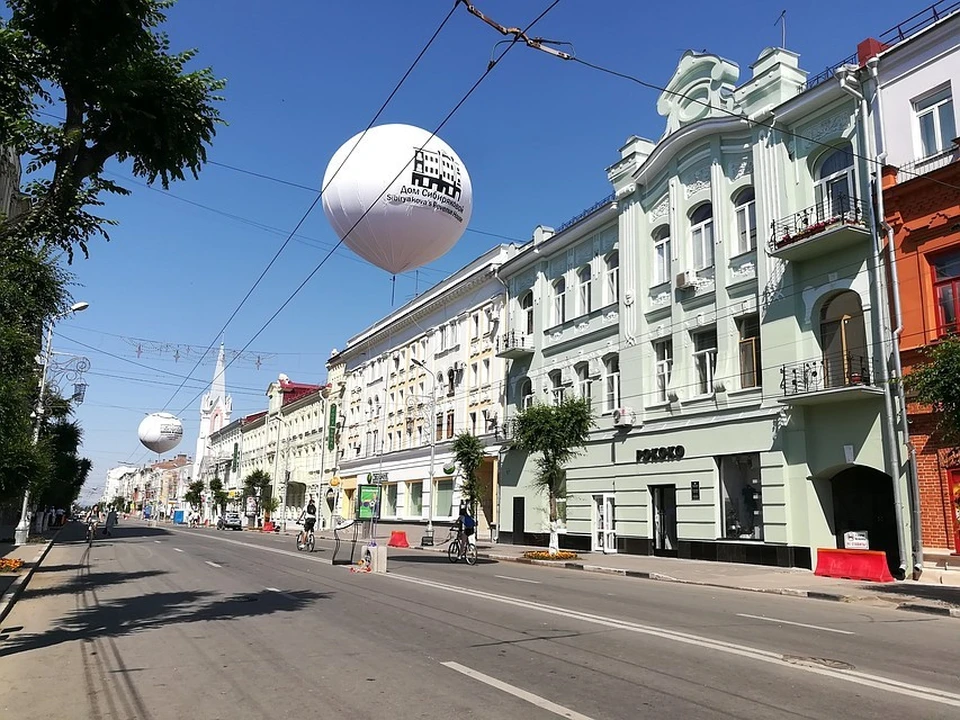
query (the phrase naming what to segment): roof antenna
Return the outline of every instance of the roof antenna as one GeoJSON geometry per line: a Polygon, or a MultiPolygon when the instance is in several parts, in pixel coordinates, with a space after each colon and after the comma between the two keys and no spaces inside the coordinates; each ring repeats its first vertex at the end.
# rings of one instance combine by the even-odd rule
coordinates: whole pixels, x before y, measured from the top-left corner
{"type": "Polygon", "coordinates": [[[781,13],[774,25],[781,24],[781,48],[786,50],[786,20],[785,16],[787,11],[784,9],[781,13]]]}

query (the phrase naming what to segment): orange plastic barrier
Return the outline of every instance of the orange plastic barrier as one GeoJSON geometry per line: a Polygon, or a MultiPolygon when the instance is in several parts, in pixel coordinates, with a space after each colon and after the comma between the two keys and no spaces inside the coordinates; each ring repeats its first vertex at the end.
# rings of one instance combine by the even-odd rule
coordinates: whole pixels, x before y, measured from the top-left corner
{"type": "Polygon", "coordinates": [[[389,547],[405,548],[409,548],[410,546],[407,539],[405,531],[392,531],[388,544],[389,547]]]}
{"type": "Polygon", "coordinates": [[[262,531],[265,532],[274,532],[275,528],[273,521],[268,521],[263,524],[262,531]]]}
{"type": "Polygon", "coordinates": [[[817,566],[815,570],[815,575],[827,577],[877,582],[895,582],[888,568],[886,554],[880,551],[817,548],[817,566]]]}

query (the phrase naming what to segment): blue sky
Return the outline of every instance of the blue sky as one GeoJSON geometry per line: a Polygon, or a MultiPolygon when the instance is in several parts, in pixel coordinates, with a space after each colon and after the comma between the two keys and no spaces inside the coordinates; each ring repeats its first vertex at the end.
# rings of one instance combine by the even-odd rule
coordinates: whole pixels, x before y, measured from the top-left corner
{"type": "MultiPolygon", "coordinates": [[[[110,243],[93,241],[90,260],[76,260],[74,298],[92,303],[90,309],[58,325],[55,350],[85,354],[92,362],[86,399],[77,414],[85,429],[84,453],[95,462],[88,490],[101,487],[108,468],[121,462],[150,460],[136,439],[136,427],[145,413],[161,409],[195,361],[189,346],[205,348],[315,197],[308,191],[209,165],[198,180],[174,184],[168,193],[125,182],[134,195],[109,201],[104,214],[119,221],[110,243]],[[137,348],[131,337],[156,341],[137,348]]],[[[448,0],[350,2],[205,0],[175,5],[167,27],[174,49],[200,48],[199,61],[229,80],[221,110],[229,125],[221,128],[209,155],[211,160],[317,188],[329,158],[344,141],[362,129],[449,9],[448,0]]],[[[517,46],[440,133],[466,163],[475,190],[471,229],[454,249],[418,274],[421,291],[499,241],[485,232],[524,242],[537,224],[557,225],[609,193],[604,168],[616,160],[619,147],[632,133],[657,139],[664,131],[653,91],[517,46]]],[[[787,9],[787,47],[801,54],[801,66],[813,74],[854,52],[859,41],[887,30],[928,4],[895,0],[743,2],[644,3],[633,0],[563,0],[536,28],[538,35],[573,42],[578,57],[664,85],[685,49],[714,52],[740,65],[742,79],[764,47],[780,44],[779,12],[787,9]]],[[[266,385],[282,371],[298,382],[321,382],[329,350],[391,310],[391,277],[341,249],[249,349],[250,356],[226,370],[236,416],[263,408],[266,385]]],[[[380,120],[434,128],[483,71],[500,36],[460,7],[380,120]]],[[[240,349],[337,240],[318,205],[223,336],[227,347],[240,349]]],[[[198,394],[213,375],[212,355],[167,407],[183,414],[185,437],[178,451],[193,453],[198,423],[198,394]]],[[[547,0],[479,0],[479,8],[504,25],[525,25],[548,4],[547,0]]],[[[396,278],[397,305],[414,295],[417,279],[412,275],[396,278]]],[[[129,166],[112,166],[122,183],[131,177],[129,166]]]]}

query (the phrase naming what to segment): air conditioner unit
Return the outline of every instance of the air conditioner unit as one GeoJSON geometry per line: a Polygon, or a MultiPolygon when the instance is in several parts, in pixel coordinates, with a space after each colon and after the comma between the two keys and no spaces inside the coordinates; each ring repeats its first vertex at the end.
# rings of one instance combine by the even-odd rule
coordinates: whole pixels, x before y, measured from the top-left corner
{"type": "Polygon", "coordinates": [[[687,270],[677,274],[675,283],[677,289],[685,289],[695,286],[696,274],[692,271],[687,270]]]}
{"type": "Polygon", "coordinates": [[[617,408],[613,414],[613,423],[615,427],[622,428],[629,428],[634,426],[635,422],[635,414],[633,410],[629,408],[617,408]]]}

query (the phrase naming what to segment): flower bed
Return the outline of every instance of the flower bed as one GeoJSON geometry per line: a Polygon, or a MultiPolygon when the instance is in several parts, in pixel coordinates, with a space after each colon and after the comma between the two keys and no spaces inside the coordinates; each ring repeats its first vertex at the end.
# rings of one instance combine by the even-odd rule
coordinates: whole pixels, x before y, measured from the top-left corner
{"type": "Polygon", "coordinates": [[[24,564],[23,560],[18,558],[0,558],[0,572],[15,572],[20,570],[24,564]]]}
{"type": "Polygon", "coordinates": [[[568,551],[560,551],[554,555],[551,555],[549,551],[536,551],[525,551],[522,556],[528,559],[542,560],[559,561],[575,560],[579,557],[576,553],[568,551]]]}

